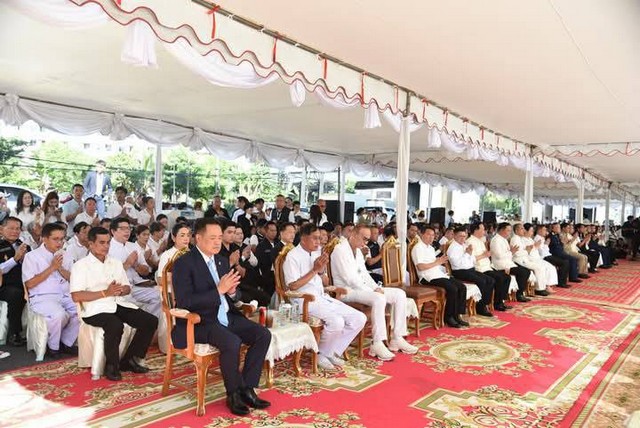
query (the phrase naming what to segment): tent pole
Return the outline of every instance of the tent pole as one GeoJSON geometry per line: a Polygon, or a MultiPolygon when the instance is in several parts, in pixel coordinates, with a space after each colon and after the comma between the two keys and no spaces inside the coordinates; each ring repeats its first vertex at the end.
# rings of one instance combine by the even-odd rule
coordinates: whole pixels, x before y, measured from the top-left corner
{"type": "MultiPolygon", "coordinates": [[[[162,209],[162,197],[163,193],[162,184],[162,145],[156,145],[155,167],[154,178],[154,187],[155,191],[154,195],[155,201],[155,207],[156,213],[160,213],[162,209]]],[[[155,221],[155,219],[152,220],[155,221]]]]}
{"type": "Polygon", "coordinates": [[[626,218],[625,214],[626,206],[626,193],[622,193],[621,211],[620,214],[620,223],[621,225],[625,222],[626,218]]]}
{"type": "Polygon", "coordinates": [[[533,202],[533,159],[531,156],[527,158],[527,164],[525,177],[524,196],[524,204],[522,208],[522,218],[523,222],[531,222],[532,218],[533,202]]]}
{"type": "Polygon", "coordinates": [[[306,206],[307,196],[307,167],[305,164],[302,174],[301,184],[300,197],[300,202],[301,206],[306,206]]]}
{"type": "Polygon", "coordinates": [[[606,191],[605,213],[605,242],[608,242],[609,238],[610,230],[609,220],[610,210],[610,183],[609,186],[606,191]]]}
{"type": "Polygon", "coordinates": [[[346,181],[345,172],[342,167],[338,167],[338,177],[339,199],[339,221],[343,223],[346,221],[353,221],[353,219],[348,219],[350,220],[345,219],[345,187],[346,181]]]}
{"type": "Polygon", "coordinates": [[[407,267],[406,262],[407,244],[406,240],[407,232],[408,189],[409,179],[410,155],[410,119],[409,112],[410,94],[407,92],[407,105],[402,119],[399,138],[396,185],[396,229],[401,253],[400,257],[401,265],[401,272],[405,272],[407,267]]]}
{"type": "Polygon", "coordinates": [[[575,223],[582,223],[583,219],[584,196],[584,182],[581,180],[578,185],[578,195],[576,209],[575,219],[575,223]]]}

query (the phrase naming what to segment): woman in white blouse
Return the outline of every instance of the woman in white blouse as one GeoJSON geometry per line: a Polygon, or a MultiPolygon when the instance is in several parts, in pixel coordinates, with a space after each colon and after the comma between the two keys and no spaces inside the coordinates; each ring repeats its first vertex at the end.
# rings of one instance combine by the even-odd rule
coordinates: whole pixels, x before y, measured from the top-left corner
{"type": "MultiPolygon", "coordinates": [[[[173,227],[169,240],[168,245],[169,248],[161,254],[156,275],[156,281],[159,285],[162,277],[163,270],[166,265],[177,252],[188,248],[191,238],[192,233],[190,228],[187,224],[179,223],[173,227]]],[[[168,278],[170,284],[171,280],[172,279],[168,278]]]]}
{"type": "Polygon", "coordinates": [[[18,194],[16,208],[11,211],[11,216],[19,218],[22,222],[22,229],[26,232],[28,224],[34,222],[37,218],[39,223],[41,223],[42,211],[40,207],[36,203],[32,193],[27,190],[23,190],[18,194]]]}
{"type": "Polygon", "coordinates": [[[56,222],[62,222],[67,223],[64,221],[62,207],[59,206],[59,197],[57,192],[53,191],[48,193],[44,200],[42,204],[42,210],[44,213],[44,219],[42,225],[56,222]]]}

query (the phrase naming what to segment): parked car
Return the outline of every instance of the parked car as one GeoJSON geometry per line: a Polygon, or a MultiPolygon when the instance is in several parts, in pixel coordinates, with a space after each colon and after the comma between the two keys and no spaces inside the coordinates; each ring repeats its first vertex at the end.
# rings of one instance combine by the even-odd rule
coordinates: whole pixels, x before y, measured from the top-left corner
{"type": "Polygon", "coordinates": [[[0,183],[0,192],[8,195],[7,198],[7,205],[9,209],[14,210],[17,204],[17,198],[19,193],[24,190],[27,190],[31,192],[34,198],[37,205],[40,205],[44,197],[35,191],[27,188],[23,186],[12,184],[0,183]]]}

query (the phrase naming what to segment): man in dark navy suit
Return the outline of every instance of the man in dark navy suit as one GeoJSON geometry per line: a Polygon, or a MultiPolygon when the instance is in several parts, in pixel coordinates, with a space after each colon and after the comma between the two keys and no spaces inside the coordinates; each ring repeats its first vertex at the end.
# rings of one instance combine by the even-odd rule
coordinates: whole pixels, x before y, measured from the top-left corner
{"type": "MultiPolygon", "coordinates": [[[[177,306],[199,314],[202,321],[195,325],[195,342],[200,343],[209,343],[220,351],[220,366],[227,395],[227,406],[234,415],[245,415],[249,413],[249,406],[261,409],[269,407],[270,403],[257,397],[254,388],[258,386],[265,357],[271,341],[271,334],[268,329],[245,318],[234,306],[233,299],[238,299],[240,275],[229,267],[228,259],[218,256],[222,243],[222,230],[218,221],[212,218],[201,218],[196,221],[195,226],[196,247],[176,261],[173,271],[173,285],[177,306]],[[242,372],[239,371],[240,348],[243,343],[249,345],[242,372]]],[[[186,320],[178,319],[172,333],[173,344],[178,348],[186,348],[186,320]]]]}
{"type": "Polygon", "coordinates": [[[555,257],[569,261],[569,282],[580,283],[583,281],[578,278],[578,266],[577,259],[565,252],[560,236],[560,223],[552,223],[550,227],[550,235],[549,252],[555,257]]]}

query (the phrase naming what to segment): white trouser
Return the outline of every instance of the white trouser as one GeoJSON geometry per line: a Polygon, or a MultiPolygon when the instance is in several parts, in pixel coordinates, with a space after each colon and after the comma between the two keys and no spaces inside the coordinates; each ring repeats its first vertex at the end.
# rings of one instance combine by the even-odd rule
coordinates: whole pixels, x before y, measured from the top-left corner
{"type": "Polygon", "coordinates": [[[346,296],[341,297],[343,302],[353,302],[367,305],[371,307],[372,336],[373,342],[387,340],[385,313],[387,303],[393,306],[394,324],[393,337],[395,338],[407,335],[406,311],[407,309],[406,294],[403,290],[396,288],[383,288],[384,294],[376,292],[372,290],[354,290],[350,289],[346,296]]]}
{"type": "Polygon", "coordinates": [[[309,315],[322,320],[324,325],[319,344],[319,352],[324,355],[329,356],[334,354],[341,355],[353,340],[364,327],[367,319],[365,315],[359,311],[335,299],[328,296],[316,297],[315,301],[309,303],[309,315]]]}
{"type": "Polygon", "coordinates": [[[529,269],[533,271],[536,278],[536,290],[546,290],[548,283],[548,274],[545,267],[541,261],[537,261],[529,259],[520,260],[516,263],[529,269]]]}
{"type": "Polygon", "coordinates": [[[78,318],[76,305],[69,295],[37,295],[30,298],[30,307],[36,313],[43,316],[46,321],[48,333],[48,348],[54,350],[59,350],[61,342],[70,347],[74,345],[78,336],[80,323],[78,318]]]}
{"type": "Polygon", "coordinates": [[[552,264],[544,260],[539,261],[541,262],[544,267],[546,273],[547,285],[547,286],[551,285],[555,286],[558,285],[558,273],[556,267],[552,264]]]}

